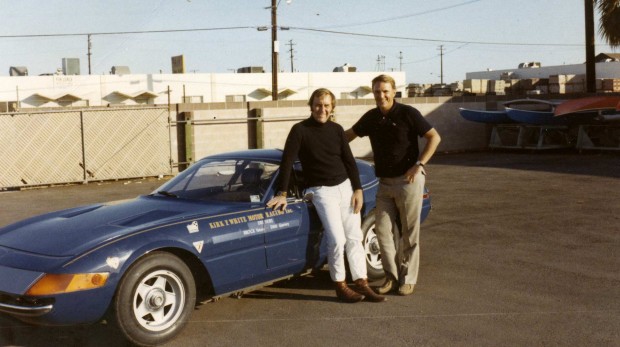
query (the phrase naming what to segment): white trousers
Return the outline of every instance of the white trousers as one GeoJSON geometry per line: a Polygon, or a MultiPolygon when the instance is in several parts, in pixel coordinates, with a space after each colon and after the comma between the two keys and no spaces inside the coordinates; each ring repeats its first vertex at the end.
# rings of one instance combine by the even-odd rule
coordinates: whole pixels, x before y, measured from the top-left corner
{"type": "Polygon", "coordinates": [[[312,200],[326,233],[328,252],[328,262],[331,279],[335,281],[345,281],[346,273],[344,254],[346,254],[353,281],[367,276],[365,252],[362,244],[363,234],[361,228],[361,219],[360,214],[354,214],[351,202],[353,191],[349,179],[336,186],[321,186],[308,188],[307,191],[313,193],[312,200]]]}

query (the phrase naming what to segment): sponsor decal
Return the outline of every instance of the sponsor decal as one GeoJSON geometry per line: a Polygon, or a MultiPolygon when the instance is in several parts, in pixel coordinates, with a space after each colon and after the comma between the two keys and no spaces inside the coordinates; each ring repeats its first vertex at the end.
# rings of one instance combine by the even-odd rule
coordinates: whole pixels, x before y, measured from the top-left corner
{"type": "Polygon", "coordinates": [[[197,221],[194,221],[190,224],[189,224],[186,226],[190,234],[193,233],[199,232],[199,228],[198,223],[197,221]]]}
{"type": "Polygon", "coordinates": [[[120,259],[117,257],[108,257],[106,260],[107,265],[116,270],[120,265],[120,259]]]}
{"type": "Polygon", "coordinates": [[[234,225],[245,224],[249,224],[250,222],[254,222],[264,220],[271,217],[279,216],[293,213],[293,210],[289,209],[285,209],[284,211],[281,210],[267,211],[250,215],[224,219],[211,222],[208,225],[210,229],[215,229],[234,225]]]}
{"type": "Polygon", "coordinates": [[[194,242],[193,244],[196,249],[199,252],[197,253],[201,253],[203,248],[204,243],[205,242],[201,240],[201,241],[194,242]]]}
{"type": "Polygon", "coordinates": [[[227,230],[233,229],[234,231],[219,235],[213,236],[210,241],[214,244],[225,242],[245,237],[249,237],[260,234],[272,232],[284,229],[299,227],[300,222],[296,217],[285,216],[293,213],[292,209],[287,209],[283,211],[267,211],[250,215],[224,219],[208,223],[211,230],[227,227],[227,230]],[[274,218],[272,217],[284,216],[281,218],[274,218]]]}

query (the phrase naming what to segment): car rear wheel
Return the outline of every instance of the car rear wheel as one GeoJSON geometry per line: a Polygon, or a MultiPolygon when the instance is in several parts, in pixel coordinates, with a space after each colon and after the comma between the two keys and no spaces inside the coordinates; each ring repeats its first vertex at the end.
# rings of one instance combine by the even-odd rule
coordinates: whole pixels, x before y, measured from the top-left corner
{"type": "Polygon", "coordinates": [[[195,306],[196,296],[195,282],[191,271],[184,262],[174,255],[164,252],[153,252],[140,259],[130,267],[120,282],[113,304],[115,323],[129,341],[137,345],[152,345],[161,344],[174,338],[184,327],[195,306]]]}
{"type": "Polygon", "coordinates": [[[385,273],[381,261],[381,253],[377,237],[375,231],[375,214],[372,210],[364,220],[361,227],[364,235],[363,242],[364,249],[365,251],[368,279],[372,281],[381,279],[385,277],[385,273]]]}

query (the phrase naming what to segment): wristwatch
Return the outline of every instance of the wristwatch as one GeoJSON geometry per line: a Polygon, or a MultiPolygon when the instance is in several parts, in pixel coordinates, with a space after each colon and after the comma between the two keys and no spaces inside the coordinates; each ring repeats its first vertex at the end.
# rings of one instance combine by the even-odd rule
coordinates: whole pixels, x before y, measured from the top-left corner
{"type": "Polygon", "coordinates": [[[422,167],[426,166],[420,161],[418,161],[414,164],[422,167]]]}
{"type": "Polygon", "coordinates": [[[287,197],[287,192],[283,191],[279,191],[276,195],[277,196],[287,197]]]}

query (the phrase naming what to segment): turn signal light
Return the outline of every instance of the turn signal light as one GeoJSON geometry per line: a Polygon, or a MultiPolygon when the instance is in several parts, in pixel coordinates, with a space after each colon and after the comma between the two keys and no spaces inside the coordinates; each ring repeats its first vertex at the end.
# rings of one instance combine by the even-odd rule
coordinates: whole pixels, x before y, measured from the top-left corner
{"type": "Polygon", "coordinates": [[[24,295],[38,296],[42,296],[72,292],[92,289],[102,287],[106,282],[109,276],[109,273],[89,273],[85,274],[46,274],[35,283],[24,295]]]}

